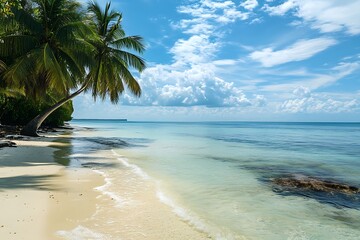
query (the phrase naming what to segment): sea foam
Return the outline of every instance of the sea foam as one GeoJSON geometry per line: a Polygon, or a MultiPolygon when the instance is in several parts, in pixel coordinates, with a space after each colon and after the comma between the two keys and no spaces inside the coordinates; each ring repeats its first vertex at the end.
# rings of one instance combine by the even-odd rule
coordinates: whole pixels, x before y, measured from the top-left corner
{"type": "Polygon", "coordinates": [[[68,240],[86,240],[90,239],[95,240],[109,240],[110,238],[105,235],[94,231],[90,229],[80,225],[78,226],[72,230],[68,231],[58,231],[56,234],[61,237],[68,240]]]}
{"type": "Polygon", "coordinates": [[[105,184],[101,186],[94,188],[94,189],[99,191],[106,195],[115,200],[117,204],[115,205],[118,207],[122,207],[125,203],[125,199],[120,196],[117,194],[111,191],[108,191],[109,188],[112,184],[111,180],[105,172],[99,170],[95,170],[95,168],[93,171],[103,176],[104,178],[105,184]]]}
{"type": "Polygon", "coordinates": [[[131,169],[132,169],[133,172],[144,179],[150,179],[149,175],[142,170],[141,168],[136,165],[129,163],[127,159],[121,155],[120,155],[117,153],[112,149],[112,152],[123,165],[131,169]]]}

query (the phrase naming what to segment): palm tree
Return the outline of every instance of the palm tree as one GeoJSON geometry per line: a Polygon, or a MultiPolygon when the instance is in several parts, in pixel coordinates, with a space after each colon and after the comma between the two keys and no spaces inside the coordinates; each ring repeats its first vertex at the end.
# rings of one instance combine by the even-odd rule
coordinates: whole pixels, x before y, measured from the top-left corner
{"type": "MultiPolygon", "coordinates": [[[[84,48],[88,50],[92,45],[86,43],[82,37],[91,33],[90,29],[83,22],[83,15],[81,11],[80,4],[72,0],[34,0],[29,3],[29,9],[22,9],[12,8],[12,15],[1,21],[8,21],[9,29],[3,29],[0,44],[0,58],[5,60],[9,65],[3,77],[8,87],[23,90],[28,98],[38,99],[45,96],[50,92],[55,95],[62,96],[67,95],[70,89],[76,87],[78,79],[82,79],[85,73],[85,66],[91,62],[90,56],[85,54],[84,48]],[[83,44],[80,50],[79,44],[83,44]]],[[[25,128],[24,134],[31,135],[37,135],[36,132],[30,133],[29,128],[25,128]]]]}
{"type": "Polygon", "coordinates": [[[2,43],[0,46],[0,55],[4,60],[9,58],[12,60],[4,76],[11,86],[12,85],[23,87],[28,97],[35,98],[45,94],[49,90],[63,95],[68,93],[69,89],[75,87],[77,78],[81,78],[85,73],[85,62],[91,61],[89,56],[84,55],[84,50],[79,50],[78,45],[85,43],[81,39],[81,35],[89,34],[90,32],[87,27],[82,21],[82,14],[80,10],[80,6],[76,1],[68,0],[33,0],[34,7],[31,12],[20,9],[13,8],[14,15],[12,21],[17,23],[16,28],[1,37],[2,43]]]}
{"type": "Polygon", "coordinates": [[[98,96],[103,100],[108,96],[112,103],[117,103],[124,90],[124,85],[136,96],[141,96],[141,87],[131,73],[129,69],[131,67],[140,72],[146,68],[144,60],[130,51],[141,53],[145,50],[141,37],[137,36],[126,36],[121,24],[122,16],[119,12],[110,11],[110,3],[107,3],[103,12],[97,3],[91,2],[88,7],[92,24],[90,24],[96,35],[85,40],[93,46],[91,54],[94,60],[89,67],[89,71],[84,80],[80,88],[57,103],[41,114],[36,117],[24,127],[22,133],[28,135],[37,135],[36,131],[44,120],[54,111],[68,101],[72,99],[81,93],[86,90],[91,90],[95,101],[98,96]]]}

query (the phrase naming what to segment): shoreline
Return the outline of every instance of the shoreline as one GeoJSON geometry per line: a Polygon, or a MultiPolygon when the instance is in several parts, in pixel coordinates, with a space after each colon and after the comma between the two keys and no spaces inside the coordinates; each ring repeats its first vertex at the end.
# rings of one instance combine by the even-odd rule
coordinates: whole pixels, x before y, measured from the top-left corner
{"type": "Polygon", "coordinates": [[[124,165],[110,150],[86,154],[86,158],[91,158],[95,162],[102,163],[107,160],[113,168],[108,171],[115,171],[116,191],[107,188],[114,185],[114,178],[96,167],[67,167],[56,163],[72,156],[65,150],[71,147],[71,143],[65,143],[62,136],[48,135],[44,137],[32,139],[12,140],[17,144],[17,148],[1,148],[0,153],[0,213],[0,239],[25,239],[30,236],[35,239],[73,239],[77,236],[81,239],[117,239],[121,238],[130,239],[209,239],[208,235],[200,232],[176,215],[173,210],[158,199],[154,182],[136,175],[129,166],[124,165]]]}

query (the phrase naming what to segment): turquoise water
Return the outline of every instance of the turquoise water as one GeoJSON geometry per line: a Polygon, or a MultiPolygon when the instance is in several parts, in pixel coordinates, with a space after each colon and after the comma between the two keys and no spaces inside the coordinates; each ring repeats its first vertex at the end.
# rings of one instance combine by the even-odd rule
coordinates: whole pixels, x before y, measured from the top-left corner
{"type": "Polygon", "coordinates": [[[174,208],[175,212],[195,227],[210,234],[214,239],[360,239],[360,194],[343,194],[306,191],[293,191],[274,185],[272,180],[277,177],[303,175],[347,184],[360,188],[360,123],[267,123],[245,122],[191,123],[126,122],[112,120],[72,120],[72,125],[92,128],[86,136],[80,133],[75,134],[80,149],[102,148],[111,149],[118,154],[127,158],[128,162],[137,166],[159,184],[158,196],[160,200],[174,208]]]}

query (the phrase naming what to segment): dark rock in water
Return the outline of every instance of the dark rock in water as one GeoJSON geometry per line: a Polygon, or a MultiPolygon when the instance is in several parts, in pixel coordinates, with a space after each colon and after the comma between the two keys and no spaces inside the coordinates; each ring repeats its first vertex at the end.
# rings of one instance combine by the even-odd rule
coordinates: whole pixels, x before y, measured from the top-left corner
{"type": "Polygon", "coordinates": [[[344,183],[339,181],[303,175],[301,174],[290,174],[292,175],[281,176],[269,179],[272,185],[272,190],[276,193],[283,196],[296,196],[314,199],[319,202],[325,204],[329,204],[337,208],[344,208],[360,209],[360,191],[359,187],[344,183]]]}
{"type": "Polygon", "coordinates": [[[129,147],[129,143],[128,143],[125,141],[118,138],[104,138],[96,137],[98,138],[93,138],[89,137],[91,138],[84,138],[84,140],[90,141],[99,144],[104,145],[110,147],[129,147]]]}
{"type": "Polygon", "coordinates": [[[0,148],[7,147],[16,147],[16,143],[9,141],[0,141],[0,148]]]}
{"type": "Polygon", "coordinates": [[[5,138],[8,139],[16,140],[17,139],[22,139],[25,137],[21,135],[6,135],[5,138]]]}
{"type": "Polygon", "coordinates": [[[320,192],[335,193],[351,194],[355,194],[360,193],[360,189],[357,187],[342,183],[324,180],[306,176],[300,175],[296,175],[289,177],[284,177],[276,178],[272,180],[273,183],[280,186],[284,188],[291,189],[308,190],[320,192]]]}

